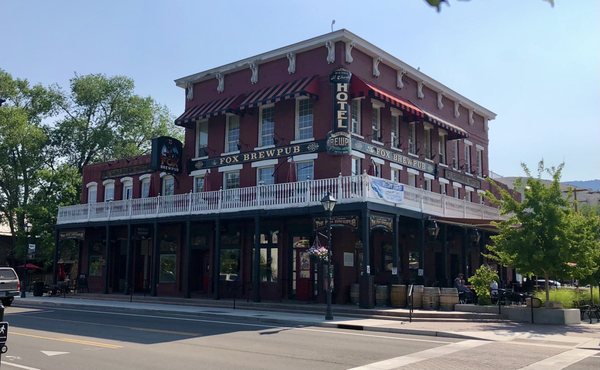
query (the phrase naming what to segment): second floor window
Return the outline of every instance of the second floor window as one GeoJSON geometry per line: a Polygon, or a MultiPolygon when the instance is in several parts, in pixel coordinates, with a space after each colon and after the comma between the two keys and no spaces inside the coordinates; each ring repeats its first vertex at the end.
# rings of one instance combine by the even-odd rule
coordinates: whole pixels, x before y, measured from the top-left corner
{"type": "Polygon", "coordinates": [[[430,159],[433,157],[432,152],[432,146],[431,129],[425,126],[424,133],[423,143],[424,147],[424,154],[426,159],[430,159]]]}
{"type": "Polygon", "coordinates": [[[353,99],[351,102],[351,131],[352,133],[360,135],[361,133],[361,99],[353,99]]]}
{"type": "Polygon", "coordinates": [[[238,151],[239,149],[240,128],[239,121],[239,116],[235,115],[227,115],[227,128],[226,135],[225,152],[231,152],[238,151]]]}
{"type": "Polygon", "coordinates": [[[452,166],[454,169],[458,169],[459,167],[459,145],[458,140],[454,140],[452,144],[452,166]]]}
{"type": "Polygon", "coordinates": [[[88,188],[88,203],[96,203],[97,201],[97,185],[90,185],[88,188]]]}
{"type": "Polygon", "coordinates": [[[141,182],[141,196],[142,198],[146,198],[150,196],[150,178],[144,178],[141,182]]]}
{"type": "Polygon", "coordinates": [[[273,165],[268,167],[264,167],[258,168],[257,177],[258,175],[258,184],[261,185],[269,185],[274,184],[274,169],[273,165]]]}
{"type": "Polygon", "coordinates": [[[114,192],[115,188],[114,186],[114,182],[109,182],[111,183],[105,183],[104,187],[104,202],[114,200],[114,192]]]}
{"type": "Polygon", "coordinates": [[[260,112],[259,135],[259,147],[265,146],[274,145],[274,131],[275,127],[274,114],[274,106],[267,106],[261,108],[260,112]]]}
{"type": "Polygon", "coordinates": [[[296,165],[297,176],[296,177],[298,181],[303,181],[310,180],[314,178],[314,163],[311,159],[310,161],[307,161],[297,162],[296,165]]]}
{"type": "Polygon", "coordinates": [[[439,163],[444,164],[446,164],[446,134],[441,132],[439,136],[438,147],[439,163]]]}
{"type": "Polygon", "coordinates": [[[467,144],[465,144],[464,150],[465,154],[464,171],[468,173],[470,173],[472,172],[471,163],[472,165],[471,158],[471,145],[467,144]]]}
{"type": "Polygon", "coordinates": [[[357,157],[352,157],[351,161],[351,175],[356,176],[356,175],[360,175],[362,173],[361,164],[361,158],[357,157]]]}
{"type": "Polygon", "coordinates": [[[240,172],[236,170],[237,171],[234,171],[224,172],[224,180],[223,182],[224,186],[224,190],[231,189],[235,189],[240,187],[240,172]]]}
{"type": "Polygon", "coordinates": [[[311,99],[307,98],[301,99],[296,99],[296,140],[304,140],[313,138],[313,103],[311,99]]]}
{"type": "Polygon", "coordinates": [[[381,141],[381,109],[377,106],[373,106],[372,115],[372,122],[371,120],[372,128],[372,140],[379,141],[381,141]]]}
{"type": "Polygon", "coordinates": [[[195,177],[194,178],[194,192],[202,192],[204,191],[205,177],[203,176],[197,176],[195,177]]]}
{"type": "Polygon", "coordinates": [[[207,148],[208,148],[208,120],[204,120],[197,123],[196,138],[196,157],[203,157],[208,156],[207,148]]]}
{"type": "Polygon", "coordinates": [[[127,181],[123,182],[123,190],[122,199],[125,200],[130,199],[132,198],[133,186],[132,182],[130,181],[127,181]]]}
{"type": "Polygon", "coordinates": [[[391,147],[393,148],[400,149],[400,117],[397,115],[393,114],[391,118],[391,147]]]}
{"type": "Polygon", "coordinates": [[[481,177],[483,176],[483,150],[478,148],[477,151],[477,175],[481,177]]]}
{"type": "Polygon", "coordinates": [[[416,124],[415,122],[411,122],[410,124],[409,122],[408,143],[408,150],[409,154],[417,154],[416,132],[416,124]]]}
{"type": "Polygon", "coordinates": [[[398,169],[394,169],[394,167],[391,171],[391,180],[395,182],[400,183],[400,170],[398,169]]]}
{"type": "Polygon", "coordinates": [[[163,177],[162,186],[162,194],[163,196],[167,196],[174,195],[174,177],[170,175],[168,175],[163,177]]]}

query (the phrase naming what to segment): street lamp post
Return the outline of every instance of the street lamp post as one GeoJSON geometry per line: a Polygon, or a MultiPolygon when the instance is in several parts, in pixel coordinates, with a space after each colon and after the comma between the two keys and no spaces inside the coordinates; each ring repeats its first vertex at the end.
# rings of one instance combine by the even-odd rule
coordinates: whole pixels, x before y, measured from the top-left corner
{"type": "MultiPolygon", "coordinates": [[[[22,298],[26,298],[26,288],[28,283],[27,262],[27,258],[29,251],[28,247],[29,249],[28,243],[25,243],[25,251],[23,268],[24,270],[23,275],[24,273],[24,282],[21,286],[21,293],[20,297],[22,298]]],[[[31,230],[31,224],[27,222],[24,226],[24,229],[26,233],[27,240],[29,243],[29,239],[31,230]]]]}
{"type": "Polygon", "coordinates": [[[326,296],[327,306],[325,318],[327,320],[333,320],[332,306],[332,292],[333,272],[331,267],[332,257],[332,213],[336,203],[336,199],[332,196],[330,192],[326,192],[328,193],[322,198],[321,203],[326,211],[328,212],[328,242],[327,275],[327,279],[326,286],[327,284],[326,296]]]}

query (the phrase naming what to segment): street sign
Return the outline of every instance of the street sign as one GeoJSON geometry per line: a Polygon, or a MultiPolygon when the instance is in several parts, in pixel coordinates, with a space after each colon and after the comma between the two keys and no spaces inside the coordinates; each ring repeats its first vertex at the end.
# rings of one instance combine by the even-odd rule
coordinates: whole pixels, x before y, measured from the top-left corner
{"type": "Polygon", "coordinates": [[[28,253],[33,254],[31,253],[35,253],[36,249],[36,244],[29,244],[28,247],[28,253]]]}
{"type": "Polygon", "coordinates": [[[0,343],[4,344],[7,340],[7,339],[9,324],[8,322],[0,322],[0,343]]]}

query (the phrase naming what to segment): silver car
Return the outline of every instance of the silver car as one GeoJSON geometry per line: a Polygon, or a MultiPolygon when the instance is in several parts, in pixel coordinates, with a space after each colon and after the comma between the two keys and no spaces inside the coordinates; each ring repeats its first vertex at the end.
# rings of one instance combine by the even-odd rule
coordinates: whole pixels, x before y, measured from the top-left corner
{"type": "Polygon", "coordinates": [[[0,267],[0,300],[4,306],[10,306],[14,299],[14,297],[20,295],[20,282],[18,276],[13,268],[9,267],[0,267]]]}

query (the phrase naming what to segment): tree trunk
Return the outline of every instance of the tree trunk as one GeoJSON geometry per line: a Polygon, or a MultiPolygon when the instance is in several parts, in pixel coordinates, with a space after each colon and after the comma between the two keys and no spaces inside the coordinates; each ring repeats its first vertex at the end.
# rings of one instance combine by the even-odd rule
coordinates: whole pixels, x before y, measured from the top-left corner
{"type": "Polygon", "coordinates": [[[549,307],[550,303],[549,294],[549,277],[547,272],[544,272],[545,284],[546,301],[545,304],[546,307],[549,307]]]}

